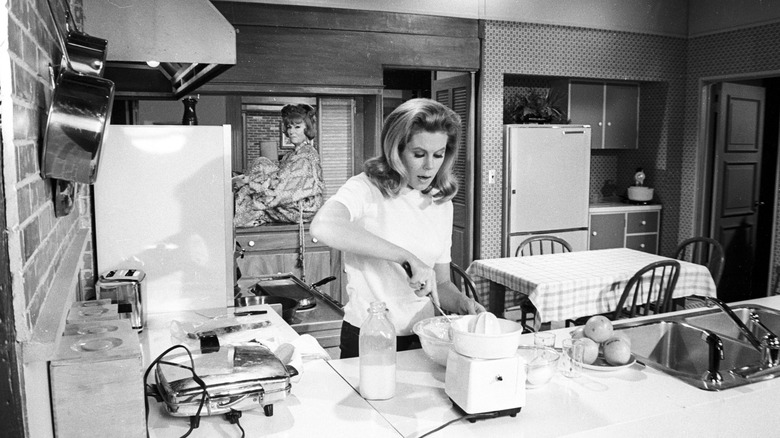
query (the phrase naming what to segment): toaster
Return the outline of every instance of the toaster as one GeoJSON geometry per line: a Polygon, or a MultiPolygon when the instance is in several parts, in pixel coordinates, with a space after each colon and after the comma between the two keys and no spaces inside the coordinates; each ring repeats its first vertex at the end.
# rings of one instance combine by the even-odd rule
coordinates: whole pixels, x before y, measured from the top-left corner
{"type": "Polygon", "coordinates": [[[112,304],[117,304],[120,317],[129,319],[132,327],[139,331],[143,330],[146,321],[145,316],[144,282],[145,274],[143,271],[136,269],[117,269],[104,272],[100,275],[96,285],[96,297],[98,300],[105,299],[110,299],[112,304]]]}

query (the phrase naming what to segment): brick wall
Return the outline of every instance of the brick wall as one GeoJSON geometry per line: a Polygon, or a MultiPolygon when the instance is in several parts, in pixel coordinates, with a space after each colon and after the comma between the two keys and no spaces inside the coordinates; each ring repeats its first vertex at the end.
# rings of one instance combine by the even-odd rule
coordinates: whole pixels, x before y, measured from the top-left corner
{"type": "MultiPolygon", "coordinates": [[[[0,82],[2,91],[3,175],[9,244],[9,258],[15,299],[14,310],[19,341],[25,341],[35,324],[66,250],[80,228],[91,228],[89,186],[76,184],[76,206],[67,216],[55,217],[53,199],[53,180],[41,178],[39,165],[48,111],[53,92],[49,75],[49,64],[59,65],[61,55],[46,2],[31,0],[18,0],[9,3],[8,16],[8,51],[1,54],[0,82]]],[[[87,287],[92,287],[92,251],[83,255],[85,265],[90,268],[80,274],[87,287]]],[[[71,7],[77,20],[81,18],[81,1],[71,7]]],[[[59,25],[64,27],[64,11],[55,11],[57,16],[63,17],[59,25]]],[[[56,6],[63,7],[63,3],[53,2],[56,6]]]]}
{"type": "Polygon", "coordinates": [[[260,156],[261,152],[260,144],[267,141],[276,143],[277,153],[284,152],[280,149],[281,137],[281,133],[280,129],[281,117],[278,111],[250,111],[246,113],[246,121],[245,125],[246,133],[246,145],[247,163],[251,163],[252,161],[260,156]]]}

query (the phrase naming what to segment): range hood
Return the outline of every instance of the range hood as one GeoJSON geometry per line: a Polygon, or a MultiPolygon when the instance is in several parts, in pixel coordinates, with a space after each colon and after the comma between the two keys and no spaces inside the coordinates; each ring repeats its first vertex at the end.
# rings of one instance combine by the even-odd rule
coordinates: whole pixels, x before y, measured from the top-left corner
{"type": "Polygon", "coordinates": [[[223,72],[236,63],[236,40],[234,28],[220,12],[207,0],[83,0],[83,30],[86,34],[108,40],[106,67],[104,77],[115,82],[115,97],[130,99],[180,99],[223,72]]]}

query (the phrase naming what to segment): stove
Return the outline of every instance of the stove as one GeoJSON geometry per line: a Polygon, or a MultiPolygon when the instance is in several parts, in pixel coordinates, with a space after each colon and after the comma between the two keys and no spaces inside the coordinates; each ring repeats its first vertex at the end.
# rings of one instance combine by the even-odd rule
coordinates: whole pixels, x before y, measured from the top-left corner
{"type": "Polygon", "coordinates": [[[299,307],[289,324],[297,333],[312,335],[324,349],[339,347],[341,327],[344,314],[341,303],[331,297],[311,288],[302,289],[279,286],[280,276],[273,276],[269,283],[269,277],[242,277],[238,283],[241,290],[246,291],[261,289],[272,295],[280,296],[293,295],[289,298],[299,299],[303,298],[306,304],[303,308],[299,307]],[[267,288],[269,284],[280,287],[267,288]]]}

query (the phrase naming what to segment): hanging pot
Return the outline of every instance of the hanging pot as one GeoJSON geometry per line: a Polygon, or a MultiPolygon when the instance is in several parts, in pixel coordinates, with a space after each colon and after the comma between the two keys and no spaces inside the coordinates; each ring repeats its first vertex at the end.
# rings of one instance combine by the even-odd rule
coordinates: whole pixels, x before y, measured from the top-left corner
{"type": "Polygon", "coordinates": [[[71,68],[78,73],[102,77],[104,73],[107,53],[107,40],[95,37],[82,33],[77,30],[71,30],[68,34],[66,44],[66,49],[70,58],[71,68]]]}
{"type": "MultiPolygon", "coordinates": [[[[56,35],[63,53],[63,62],[60,68],[60,72],[53,84],[54,90],[49,110],[43,145],[41,168],[43,177],[90,184],[96,181],[101,146],[111,113],[115,88],[113,82],[99,76],[78,73],[67,49],[78,46],[86,47],[94,42],[86,34],[74,33],[74,45],[70,47],[65,43],[59,30],[54,12],[49,1],[49,9],[56,28],[56,35]],[[75,44],[76,39],[86,44],[75,44]]],[[[87,55],[81,68],[96,69],[101,75],[105,58],[98,62],[87,55]]]]}
{"type": "Polygon", "coordinates": [[[43,176],[88,184],[93,184],[96,180],[101,147],[106,127],[111,114],[114,92],[114,82],[97,76],[83,75],[65,68],[60,74],[56,81],[49,111],[44,141],[42,168],[43,176]]]}

